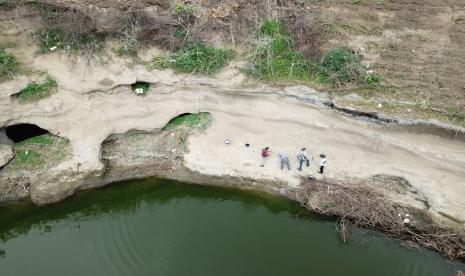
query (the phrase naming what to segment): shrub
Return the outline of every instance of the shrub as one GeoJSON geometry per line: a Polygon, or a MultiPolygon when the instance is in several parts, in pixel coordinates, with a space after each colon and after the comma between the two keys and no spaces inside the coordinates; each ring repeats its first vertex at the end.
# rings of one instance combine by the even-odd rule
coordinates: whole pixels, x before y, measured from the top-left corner
{"type": "Polygon", "coordinates": [[[39,30],[34,33],[34,37],[39,44],[40,52],[45,53],[49,51],[54,48],[82,54],[93,54],[99,51],[103,48],[103,38],[93,33],[89,32],[83,32],[71,31],[69,32],[62,28],[58,27],[47,27],[39,30]]]}
{"type": "Polygon", "coordinates": [[[348,82],[372,84],[380,81],[380,77],[375,74],[368,74],[361,63],[362,59],[361,55],[348,48],[342,47],[334,48],[328,51],[323,57],[320,62],[313,65],[313,78],[321,82],[333,83],[333,84],[338,86],[348,82]]]}
{"type": "Polygon", "coordinates": [[[194,13],[194,12],[196,8],[194,5],[190,4],[186,4],[180,1],[175,1],[173,4],[173,11],[174,15],[187,14],[189,15],[194,13]]]}
{"type": "Polygon", "coordinates": [[[11,77],[16,71],[17,70],[18,62],[15,56],[9,53],[4,49],[0,48],[0,79],[7,77],[11,77]]]}
{"type": "Polygon", "coordinates": [[[174,28],[173,32],[173,36],[179,38],[185,37],[187,35],[187,31],[185,27],[181,26],[178,26],[174,28]]]}
{"type": "Polygon", "coordinates": [[[227,49],[217,48],[212,47],[200,42],[189,43],[184,47],[170,55],[169,60],[170,60],[170,64],[176,71],[185,72],[209,75],[217,72],[225,66],[229,62],[233,55],[232,51],[227,49]]]}
{"type": "Polygon", "coordinates": [[[169,67],[170,66],[168,58],[163,56],[157,56],[153,58],[151,62],[147,65],[149,69],[164,69],[169,67]]]}
{"type": "Polygon", "coordinates": [[[245,71],[252,77],[269,80],[287,80],[308,79],[309,61],[305,58],[304,53],[294,50],[294,43],[287,33],[282,22],[276,20],[266,19],[265,20],[257,36],[253,43],[252,49],[249,55],[249,63],[245,71]]]}
{"type": "Polygon", "coordinates": [[[23,102],[27,102],[36,101],[40,100],[49,96],[52,89],[58,86],[55,80],[51,79],[47,79],[47,80],[41,83],[38,83],[34,82],[30,83],[22,90],[18,93],[15,95],[23,102]]]}
{"type": "Polygon", "coordinates": [[[16,2],[15,0],[0,0],[0,10],[3,10],[7,11],[15,7],[17,3],[16,2]]]}
{"type": "Polygon", "coordinates": [[[138,43],[136,38],[135,37],[123,36],[121,39],[121,46],[116,49],[116,53],[120,56],[136,56],[138,52],[137,47],[138,43]]]}
{"type": "Polygon", "coordinates": [[[362,76],[362,78],[363,82],[367,84],[375,84],[380,82],[381,81],[381,77],[379,75],[371,73],[368,73],[362,76]]]}
{"type": "Polygon", "coordinates": [[[149,22],[144,14],[140,12],[133,11],[129,11],[123,19],[124,24],[123,28],[118,31],[119,40],[121,45],[116,51],[120,56],[133,56],[137,55],[138,50],[140,42],[140,37],[144,28],[142,25],[146,24],[149,22]]]}

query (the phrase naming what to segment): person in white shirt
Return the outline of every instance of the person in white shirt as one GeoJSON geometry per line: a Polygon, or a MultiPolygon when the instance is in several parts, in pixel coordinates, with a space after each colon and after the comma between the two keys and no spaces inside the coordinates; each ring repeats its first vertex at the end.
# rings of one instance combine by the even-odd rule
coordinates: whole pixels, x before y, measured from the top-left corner
{"type": "Polygon", "coordinates": [[[323,174],[325,166],[326,166],[327,162],[327,158],[325,154],[320,154],[320,158],[319,169],[320,167],[319,173],[322,174],[323,174]]]}

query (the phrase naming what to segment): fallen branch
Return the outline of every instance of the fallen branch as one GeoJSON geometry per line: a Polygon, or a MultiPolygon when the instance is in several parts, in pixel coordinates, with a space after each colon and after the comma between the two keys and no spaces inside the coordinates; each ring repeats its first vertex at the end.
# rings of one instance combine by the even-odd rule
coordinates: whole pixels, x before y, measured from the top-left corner
{"type": "Polygon", "coordinates": [[[426,225],[412,219],[408,209],[392,202],[384,197],[373,189],[363,184],[351,185],[345,185],[340,183],[312,181],[301,190],[297,195],[298,201],[306,208],[317,213],[329,216],[336,216],[340,218],[337,223],[336,228],[343,242],[348,242],[350,235],[350,225],[358,227],[363,227],[377,230],[386,233],[391,237],[408,241],[412,241],[420,245],[439,252],[443,254],[450,259],[465,260],[465,243],[461,236],[451,232],[451,230],[430,224],[426,225]],[[411,218],[406,221],[405,218],[411,218]]]}

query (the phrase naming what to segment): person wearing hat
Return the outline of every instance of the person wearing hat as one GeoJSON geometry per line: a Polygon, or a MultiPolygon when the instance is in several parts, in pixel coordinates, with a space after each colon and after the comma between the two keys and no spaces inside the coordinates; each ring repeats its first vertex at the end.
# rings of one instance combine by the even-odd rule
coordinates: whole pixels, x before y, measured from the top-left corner
{"type": "Polygon", "coordinates": [[[310,161],[306,152],[306,147],[302,148],[300,152],[297,154],[297,158],[299,162],[299,166],[298,170],[301,171],[302,171],[302,166],[305,161],[308,168],[310,165],[310,161]]]}
{"type": "Polygon", "coordinates": [[[323,174],[324,170],[325,165],[326,167],[327,162],[327,158],[325,154],[320,154],[319,172],[321,174],[323,174]]]}

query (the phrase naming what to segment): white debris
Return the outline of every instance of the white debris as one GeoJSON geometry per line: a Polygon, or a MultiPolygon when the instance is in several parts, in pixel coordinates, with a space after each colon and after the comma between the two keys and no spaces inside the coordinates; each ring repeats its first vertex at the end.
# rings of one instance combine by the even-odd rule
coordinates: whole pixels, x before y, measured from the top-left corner
{"type": "Polygon", "coordinates": [[[406,218],[403,220],[403,224],[407,224],[410,223],[410,219],[406,218]]]}
{"type": "Polygon", "coordinates": [[[142,88],[137,88],[133,91],[137,94],[143,94],[144,93],[144,89],[142,88]]]}
{"type": "Polygon", "coordinates": [[[382,108],[383,106],[380,102],[378,105],[379,108],[382,108]]]}
{"type": "Polygon", "coordinates": [[[55,51],[53,50],[57,49],[57,46],[54,46],[50,48],[50,51],[55,51]]]}

